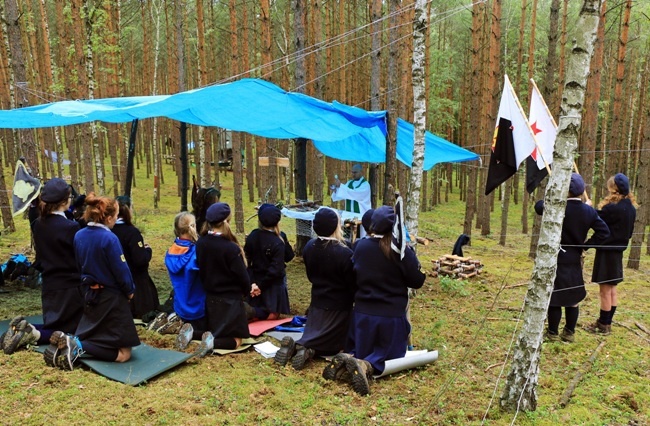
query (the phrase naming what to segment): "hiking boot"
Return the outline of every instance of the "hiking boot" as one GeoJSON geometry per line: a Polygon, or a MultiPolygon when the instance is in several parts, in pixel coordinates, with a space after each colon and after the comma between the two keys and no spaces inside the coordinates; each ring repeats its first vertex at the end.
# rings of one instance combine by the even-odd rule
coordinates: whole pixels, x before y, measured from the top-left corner
{"type": "Polygon", "coordinates": [[[13,318],[10,322],[7,330],[2,336],[2,340],[0,341],[0,345],[4,351],[5,346],[6,348],[16,332],[16,328],[19,323],[24,320],[24,316],[18,316],[13,318]]]}
{"type": "Polygon", "coordinates": [[[602,324],[597,319],[595,322],[591,324],[584,327],[585,330],[589,332],[594,334],[598,334],[604,336],[611,334],[611,325],[602,324]]]}
{"type": "Polygon", "coordinates": [[[559,335],[554,333],[552,333],[547,329],[544,334],[543,338],[545,342],[559,342],[561,339],[559,335]]]}
{"type": "Polygon", "coordinates": [[[346,360],[345,366],[352,378],[351,382],[353,390],[357,393],[362,396],[368,395],[370,393],[369,382],[373,372],[373,366],[367,361],[358,359],[351,357],[346,360]]]}
{"type": "Polygon", "coordinates": [[[212,333],[208,331],[203,333],[201,342],[196,352],[195,351],[195,356],[200,358],[205,357],[208,353],[212,353],[214,346],[214,337],[212,333]]]}
{"type": "Polygon", "coordinates": [[[73,371],[74,367],[74,364],[78,358],[83,352],[81,344],[78,337],[69,335],[59,332],[56,338],[54,332],[50,341],[52,343],[56,342],[56,346],[58,347],[58,351],[56,359],[53,363],[60,369],[73,371]]]}
{"type": "Polygon", "coordinates": [[[322,377],[327,380],[340,380],[348,382],[351,377],[348,373],[346,366],[346,360],[353,357],[349,354],[341,352],[334,356],[330,362],[325,368],[322,373],[322,377]]]}
{"type": "Polygon", "coordinates": [[[149,330],[156,331],[166,323],[167,321],[168,314],[164,312],[161,312],[148,324],[147,329],[149,330]]]}
{"type": "Polygon", "coordinates": [[[560,334],[560,339],[565,342],[574,343],[575,341],[575,332],[573,331],[567,330],[565,327],[560,334]]]}
{"type": "Polygon", "coordinates": [[[189,323],[185,323],[181,328],[178,334],[175,345],[178,350],[185,350],[188,346],[192,339],[193,335],[193,326],[189,323]]]}
{"type": "Polygon", "coordinates": [[[57,360],[59,353],[58,343],[59,339],[64,338],[64,333],[61,331],[54,331],[50,338],[50,343],[43,353],[44,360],[46,364],[51,367],[58,367],[57,360]]]}
{"type": "Polygon", "coordinates": [[[292,366],[295,370],[302,370],[307,362],[314,357],[315,353],[314,349],[309,348],[299,345],[297,345],[296,353],[291,360],[292,366]]]}
{"type": "Polygon", "coordinates": [[[167,322],[156,330],[161,334],[178,334],[183,324],[183,322],[174,312],[167,317],[167,322]]]}
{"type": "Polygon", "coordinates": [[[25,320],[23,319],[15,326],[13,336],[7,341],[5,341],[3,348],[4,353],[8,355],[14,353],[18,348],[27,346],[33,344],[35,344],[40,336],[40,332],[25,320]]]}
{"type": "Polygon", "coordinates": [[[296,348],[295,341],[290,336],[286,336],[282,339],[280,349],[276,353],[274,357],[274,361],[281,366],[285,366],[295,353],[296,348]]]}

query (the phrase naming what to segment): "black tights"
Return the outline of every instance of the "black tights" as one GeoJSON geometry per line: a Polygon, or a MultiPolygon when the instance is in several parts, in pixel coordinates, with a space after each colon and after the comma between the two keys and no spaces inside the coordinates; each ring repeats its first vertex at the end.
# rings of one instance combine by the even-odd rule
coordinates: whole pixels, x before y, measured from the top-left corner
{"type": "MultiPolygon", "coordinates": [[[[562,307],[554,306],[550,306],[548,309],[548,329],[550,333],[555,334],[559,334],[559,325],[561,320],[562,314],[562,307]]],[[[579,315],[579,307],[578,306],[574,307],[565,307],[565,314],[566,322],[564,327],[567,331],[574,332],[577,322],[579,315]]]]}

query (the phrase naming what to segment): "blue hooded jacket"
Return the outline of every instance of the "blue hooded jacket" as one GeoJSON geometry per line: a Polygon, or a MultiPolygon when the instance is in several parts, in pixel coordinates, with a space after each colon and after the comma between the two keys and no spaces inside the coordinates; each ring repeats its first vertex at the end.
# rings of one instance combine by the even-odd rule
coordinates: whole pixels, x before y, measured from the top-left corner
{"type": "Polygon", "coordinates": [[[179,317],[186,321],[196,320],[205,316],[205,305],[206,295],[199,278],[195,244],[190,241],[177,238],[174,243],[167,252],[165,256],[165,264],[168,270],[171,281],[174,291],[174,310],[179,317]]]}

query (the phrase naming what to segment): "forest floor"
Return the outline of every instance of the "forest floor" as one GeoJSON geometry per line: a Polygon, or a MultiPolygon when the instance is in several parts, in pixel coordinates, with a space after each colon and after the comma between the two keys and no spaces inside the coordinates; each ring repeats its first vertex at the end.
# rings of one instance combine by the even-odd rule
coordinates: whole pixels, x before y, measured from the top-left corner
{"type": "MultiPolygon", "coordinates": [[[[370,396],[360,397],[346,384],[324,380],[320,375],[327,362],[316,359],[301,371],[275,365],[252,350],[232,355],[192,359],[136,388],[115,382],[80,367],[71,372],[46,367],[39,353],[23,350],[9,356],[0,353],[0,424],[204,424],[333,425],[400,424],[645,425],[650,424],[650,336],[636,327],[636,322],[650,329],[650,255],[643,254],[640,270],[625,269],[625,280],[619,287],[619,303],[612,334],[604,338],[589,334],[581,328],[596,319],[599,309],[597,285],[587,284],[588,298],[582,303],[575,343],[543,343],[541,356],[537,411],[513,413],[501,411],[498,401],[509,369],[513,343],[522,324],[521,310],[534,262],[527,256],[531,236],[521,233],[521,205],[512,206],[506,246],[498,245],[500,210],[496,202],[491,235],[481,237],[479,229],[473,231],[471,246],[465,247],[465,255],[483,261],[483,274],[463,282],[429,277],[412,302],[413,339],[416,349],[438,350],[440,358],[432,364],[372,381],[370,396]],[[566,408],[557,402],[578,372],[585,372],[566,408]],[[602,339],[606,342],[590,370],[585,366],[602,339]]],[[[172,223],[179,204],[174,183],[165,186],[159,208],[151,207],[152,189],[143,187],[134,189],[136,223],[155,252],[149,269],[163,299],[169,294],[170,284],[163,262],[164,253],[173,240],[172,223]]],[[[461,231],[465,205],[452,193],[449,201],[420,216],[420,235],[432,239],[432,244],[417,247],[422,266],[428,272],[433,270],[432,260],[450,252],[461,231]]],[[[0,297],[0,319],[40,313],[40,291],[8,283],[0,297]]],[[[310,286],[299,258],[287,265],[288,282],[292,313],[302,315],[308,307],[310,286]]],[[[0,259],[6,260],[10,253],[34,254],[30,252],[27,220],[17,219],[17,232],[0,236],[0,259]]],[[[154,346],[173,349],[174,338],[140,330],[141,341],[154,346]]],[[[234,204],[229,174],[224,183],[222,201],[234,204]]],[[[295,242],[294,221],[284,218],[280,225],[295,242]]],[[[588,282],[594,255],[591,250],[586,257],[584,274],[588,282]]],[[[253,203],[246,203],[244,217],[254,214],[253,203]]],[[[253,219],[246,223],[247,233],[256,225],[253,219]]]]}

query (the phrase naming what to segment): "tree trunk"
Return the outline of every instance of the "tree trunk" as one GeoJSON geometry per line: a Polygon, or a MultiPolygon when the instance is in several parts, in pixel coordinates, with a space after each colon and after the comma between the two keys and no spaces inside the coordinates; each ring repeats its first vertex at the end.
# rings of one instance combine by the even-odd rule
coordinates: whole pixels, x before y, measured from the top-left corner
{"type": "MultiPolygon", "coordinates": [[[[641,149],[641,153],[639,159],[639,165],[637,175],[637,184],[635,190],[638,204],[637,213],[631,243],[627,267],[638,270],[640,265],[640,261],[643,243],[648,223],[648,204],[650,201],[647,197],[650,192],[648,189],[650,185],[650,152],[647,147],[650,147],[650,106],[646,105],[643,128],[643,136],[642,145],[646,149],[641,149]]],[[[650,62],[647,58],[645,70],[646,75],[650,70],[648,65],[650,62]]],[[[644,113],[641,109],[640,113],[644,113]]]]}
{"type": "Polygon", "coordinates": [[[581,116],[591,55],[593,51],[600,14],[600,0],[584,0],[578,21],[576,22],[573,48],[567,68],[567,76],[561,110],[556,141],[553,173],[550,177],[545,197],[545,206],[537,254],[530,284],[527,292],[524,310],[524,324],[519,334],[513,356],[513,360],[501,398],[501,407],[511,412],[526,411],[534,411],[537,406],[537,390],[543,327],[557,269],[557,257],[560,247],[561,231],[574,155],[577,147],[577,137],[581,122],[581,116]]]}
{"type": "Polygon", "coordinates": [[[623,126],[624,117],[623,110],[623,86],[625,74],[625,63],[629,30],[632,0],[627,0],[625,6],[621,20],[621,27],[618,39],[618,49],[616,67],[614,93],[611,114],[612,117],[610,143],[608,145],[609,154],[607,159],[605,180],[612,176],[618,172],[625,171],[625,159],[628,153],[625,149],[624,142],[625,136],[623,126]]]}
{"type": "MultiPolygon", "coordinates": [[[[479,117],[481,108],[480,89],[480,78],[479,69],[481,46],[481,19],[485,5],[477,2],[472,6],[472,20],[471,83],[470,108],[469,117],[479,117]]],[[[470,167],[467,185],[466,206],[463,228],[463,232],[470,237],[472,233],[472,222],[476,214],[477,206],[478,167],[470,167]]],[[[476,141],[480,140],[480,126],[477,119],[471,119],[469,127],[468,141],[476,141]]]]}
{"type": "MultiPolygon", "coordinates": [[[[292,8],[294,15],[294,38],[295,42],[294,51],[297,55],[295,66],[294,85],[299,93],[304,93],[305,77],[305,61],[304,57],[305,41],[305,31],[306,5],[303,0],[292,0],[292,8]]],[[[298,138],[295,142],[294,175],[295,179],[295,195],[297,199],[303,200],[307,200],[306,173],[306,139],[298,138]]],[[[296,253],[302,253],[302,250],[311,237],[303,235],[297,233],[295,249],[296,253]]],[[[298,227],[298,220],[295,225],[298,227]]]]}
{"type": "MultiPolygon", "coordinates": [[[[207,77],[207,65],[205,49],[205,29],[203,0],[196,0],[197,43],[198,59],[198,71],[197,69],[198,86],[202,87],[208,84],[207,77]]],[[[198,143],[195,148],[198,155],[196,162],[196,169],[200,179],[201,186],[206,187],[210,186],[210,165],[208,159],[208,149],[205,138],[205,128],[202,126],[198,126],[198,143]]],[[[237,37],[236,32],[234,36],[236,41],[237,37]]],[[[231,31],[231,38],[233,36],[231,31]]]]}
{"type": "Polygon", "coordinates": [[[387,90],[388,96],[387,121],[386,154],[384,180],[383,204],[391,206],[394,202],[394,191],[397,181],[396,148],[399,89],[398,91],[399,72],[399,58],[400,50],[397,43],[398,31],[398,11],[400,7],[401,0],[389,0],[389,25],[393,30],[389,31],[389,44],[387,74],[388,72],[387,90]]]}
{"type": "MultiPolygon", "coordinates": [[[[244,217],[242,191],[243,191],[243,172],[241,152],[241,136],[240,132],[231,132],[233,167],[233,188],[235,203],[235,217],[236,231],[242,235],[244,232],[244,217]]],[[[238,30],[239,26],[237,20],[235,0],[230,0],[229,5],[230,28],[231,56],[231,75],[236,75],[240,72],[239,61],[239,49],[238,30]]]]}
{"type": "Polygon", "coordinates": [[[2,159],[0,157],[0,204],[1,214],[3,222],[3,229],[11,233],[16,231],[15,225],[14,223],[8,196],[9,192],[6,185],[3,163],[2,159]]]}
{"type": "Polygon", "coordinates": [[[428,28],[427,0],[415,0],[415,14],[413,24],[413,47],[412,70],[414,129],[414,140],[413,157],[408,192],[409,196],[406,208],[406,227],[414,239],[419,233],[418,221],[420,206],[420,195],[422,188],[422,177],[424,157],[427,104],[425,94],[425,78],[426,32],[428,28]]]}
{"type": "MultiPolygon", "coordinates": [[[[19,14],[17,0],[5,0],[5,15],[6,31],[8,39],[8,44],[11,56],[10,62],[14,83],[14,95],[16,102],[15,107],[25,107],[29,106],[29,102],[26,90],[28,83],[28,79],[26,70],[25,57],[21,40],[21,14],[19,14]]],[[[22,129],[18,131],[20,143],[20,151],[22,156],[24,156],[33,176],[39,176],[39,166],[37,154],[37,146],[32,129],[22,129]]]]}

